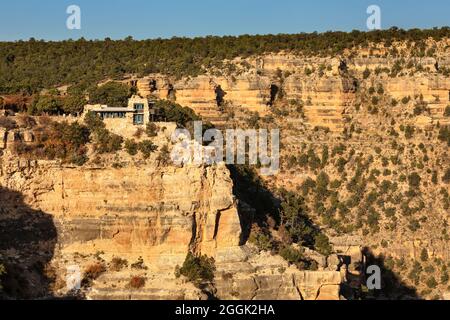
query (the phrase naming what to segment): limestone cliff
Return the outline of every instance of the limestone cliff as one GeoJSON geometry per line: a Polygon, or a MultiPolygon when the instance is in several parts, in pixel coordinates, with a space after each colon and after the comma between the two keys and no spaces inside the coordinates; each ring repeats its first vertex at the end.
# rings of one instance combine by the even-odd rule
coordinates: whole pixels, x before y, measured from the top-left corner
{"type": "MultiPolygon", "coordinates": [[[[124,164],[119,168],[96,166],[71,167],[55,161],[26,160],[14,158],[7,149],[1,158],[0,186],[9,192],[16,192],[22,196],[24,205],[51,218],[55,231],[54,237],[39,244],[46,247],[51,242],[53,247],[45,261],[55,278],[52,289],[47,294],[62,295],[66,294],[65,279],[67,268],[76,265],[82,271],[99,262],[106,263],[117,257],[129,262],[128,268],[119,272],[108,270],[94,282],[86,294],[90,299],[202,299],[206,297],[201,291],[185,281],[175,278],[175,267],[181,265],[189,251],[214,257],[217,261],[216,296],[220,298],[261,299],[275,298],[296,299],[339,299],[340,273],[335,271],[301,272],[294,268],[285,272],[281,269],[288,269],[288,264],[280,258],[269,264],[255,252],[242,245],[242,230],[229,172],[224,165],[212,166],[159,167],[153,164],[124,164]],[[127,286],[132,275],[145,277],[146,285],[138,291],[127,286]],[[139,259],[144,267],[136,268],[130,266],[139,259]],[[219,276],[232,271],[234,280],[219,276]]],[[[14,207],[6,198],[2,198],[2,206],[9,206],[9,211],[2,217],[2,221],[15,218],[22,209],[14,207]]],[[[2,248],[2,255],[9,257],[12,251],[12,246],[2,248]]],[[[17,230],[8,229],[3,236],[14,238],[17,230]]],[[[20,260],[33,254],[27,251],[16,256],[20,260]]],[[[39,295],[38,291],[32,291],[31,295],[39,295]]]]}
{"type": "Polygon", "coordinates": [[[267,55],[245,60],[237,59],[231,62],[235,67],[234,71],[227,72],[220,69],[221,76],[212,70],[210,74],[178,80],[167,75],[155,74],[134,80],[141,95],[174,100],[184,106],[188,106],[208,120],[220,126],[226,123],[227,115],[223,112],[225,108],[232,113],[255,112],[264,115],[273,110],[273,103],[280,98],[302,106],[305,118],[304,123],[310,127],[327,127],[332,131],[341,131],[344,127],[351,106],[356,103],[358,88],[371,86],[381,82],[385,90],[395,99],[400,100],[405,97],[422,96],[429,106],[430,114],[416,123],[423,127],[433,123],[449,121],[441,116],[449,100],[450,80],[439,72],[448,66],[449,57],[446,49],[436,58],[423,58],[409,57],[409,71],[393,75],[388,73],[398,67],[399,58],[390,56],[385,52],[369,55],[362,49],[340,57],[307,57],[284,53],[267,55]],[[367,70],[371,71],[373,77],[365,78],[362,74],[367,70]],[[416,72],[412,68],[420,68],[416,72]]]}

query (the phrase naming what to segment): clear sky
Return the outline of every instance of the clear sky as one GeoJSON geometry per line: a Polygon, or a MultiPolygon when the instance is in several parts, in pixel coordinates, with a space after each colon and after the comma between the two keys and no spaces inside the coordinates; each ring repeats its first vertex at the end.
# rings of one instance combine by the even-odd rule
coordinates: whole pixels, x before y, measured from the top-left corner
{"type": "Polygon", "coordinates": [[[76,39],[82,37],[89,39],[103,39],[107,37],[118,40],[132,35],[135,39],[182,36],[189,37],[211,35],[265,34],[290,33],[337,30],[348,31],[355,29],[366,30],[367,7],[372,4],[380,5],[382,12],[382,28],[386,29],[392,26],[403,28],[425,28],[446,26],[450,25],[450,0],[280,0],[108,0],[0,0],[0,41],[5,41],[34,38],[49,40],[76,39]],[[73,4],[81,7],[81,30],[69,30],[65,27],[68,16],[66,8],[73,4]]]}

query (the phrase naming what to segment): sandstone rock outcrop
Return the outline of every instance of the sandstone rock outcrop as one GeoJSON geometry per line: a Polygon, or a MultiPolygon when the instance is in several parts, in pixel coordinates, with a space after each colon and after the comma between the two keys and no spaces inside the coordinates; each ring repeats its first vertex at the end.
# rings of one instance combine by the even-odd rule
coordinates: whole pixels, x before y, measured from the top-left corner
{"type": "Polygon", "coordinates": [[[189,250],[199,254],[204,254],[216,258],[217,270],[215,285],[217,289],[216,297],[225,299],[339,299],[340,273],[332,271],[300,271],[290,266],[280,257],[272,257],[268,253],[261,255],[241,245],[241,228],[239,216],[232,191],[232,182],[225,166],[192,166],[159,168],[150,165],[134,166],[130,165],[121,168],[87,167],[69,167],[54,161],[37,161],[15,160],[6,154],[1,161],[0,186],[20,192],[29,206],[52,217],[58,235],[51,264],[61,278],[56,293],[64,294],[64,276],[69,266],[76,265],[82,270],[96,261],[110,261],[114,257],[119,257],[131,263],[141,259],[146,266],[145,270],[136,270],[130,267],[120,272],[107,272],[93,283],[86,297],[93,299],[206,299],[205,294],[185,281],[175,278],[175,267],[182,265],[189,250]],[[138,290],[128,287],[127,283],[132,275],[146,276],[146,286],[138,290]],[[232,272],[232,279],[220,275],[232,272]]]}
{"type": "MultiPolygon", "coordinates": [[[[238,112],[256,111],[262,115],[267,114],[274,99],[281,98],[301,104],[305,115],[305,124],[311,127],[327,127],[332,131],[341,132],[345,123],[347,109],[354,104],[358,86],[372,86],[374,81],[383,85],[385,90],[394,99],[400,100],[405,97],[422,96],[430,109],[429,120],[416,122],[419,127],[427,127],[432,121],[448,122],[442,115],[445,108],[449,101],[450,84],[448,78],[437,72],[436,65],[445,68],[450,60],[447,55],[441,55],[439,61],[433,58],[409,58],[411,64],[421,66],[427,73],[422,72],[417,75],[403,73],[398,76],[393,77],[388,74],[391,69],[395,69],[398,59],[382,56],[386,53],[383,47],[377,55],[373,52],[366,53],[361,49],[355,56],[331,57],[304,57],[286,53],[270,54],[260,57],[247,59],[247,70],[219,76],[214,74],[185,78],[179,80],[159,74],[149,75],[137,81],[137,87],[141,95],[146,96],[152,95],[158,98],[175,100],[182,105],[188,106],[208,120],[220,126],[227,122],[223,110],[223,105],[227,105],[229,109],[238,112]],[[366,69],[377,75],[367,79],[362,76],[366,69]],[[220,87],[220,96],[217,95],[220,87]]],[[[235,64],[242,63],[238,59],[235,64]]]]}
{"type": "Polygon", "coordinates": [[[240,239],[240,222],[231,192],[231,180],[225,167],[194,168],[196,167],[172,168],[162,171],[155,168],[141,167],[130,167],[121,169],[75,168],[65,167],[49,162],[25,163],[27,167],[22,167],[23,163],[15,162],[4,163],[2,181],[3,186],[23,192],[33,207],[52,214],[59,231],[59,243],[64,252],[77,252],[92,253],[102,251],[132,256],[142,256],[156,266],[160,261],[165,266],[174,266],[183,262],[188,248],[192,245],[197,252],[214,256],[215,249],[219,247],[238,246],[240,239]]]}
{"type": "Polygon", "coordinates": [[[227,252],[219,252],[217,263],[218,269],[222,272],[216,279],[217,294],[224,299],[265,300],[270,299],[293,300],[334,300],[339,298],[340,286],[342,282],[342,278],[340,273],[335,271],[300,271],[296,268],[290,265],[279,256],[272,256],[270,253],[264,252],[257,254],[252,254],[250,249],[246,247],[233,248],[227,252]]]}

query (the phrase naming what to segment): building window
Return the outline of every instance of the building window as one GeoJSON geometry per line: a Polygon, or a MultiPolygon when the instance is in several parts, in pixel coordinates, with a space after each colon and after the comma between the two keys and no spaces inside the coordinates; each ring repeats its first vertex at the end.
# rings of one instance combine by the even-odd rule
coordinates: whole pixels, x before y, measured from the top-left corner
{"type": "Polygon", "coordinates": [[[126,116],[125,112],[101,112],[100,115],[102,119],[110,119],[121,118],[125,118],[126,116]]]}
{"type": "Polygon", "coordinates": [[[134,110],[139,111],[143,111],[144,109],[144,104],[139,103],[135,103],[134,106],[134,110]]]}
{"type": "Polygon", "coordinates": [[[144,122],[144,115],[142,114],[135,114],[133,117],[133,124],[136,125],[142,125],[144,122]]]}

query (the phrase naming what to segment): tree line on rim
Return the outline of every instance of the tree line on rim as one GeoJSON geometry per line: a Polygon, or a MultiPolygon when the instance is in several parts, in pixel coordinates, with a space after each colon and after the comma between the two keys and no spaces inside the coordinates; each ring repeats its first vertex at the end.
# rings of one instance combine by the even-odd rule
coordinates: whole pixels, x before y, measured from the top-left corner
{"type": "Polygon", "coordinates": [[[55,42],[38,41],[32,38],[28,41],[0,42],[0,94],[8,94],[21,93],[32,94],[54,86],[76,84],[85,88],[106,78],[118,79],[129,73],[141,75],[158,72],[179,77],[199,75],[205,72],[205,68],[216,67],[221,68],[225,59],[285,51],[326,56],[340,54],[343,50],[359,46],[366,46],[370,43],[383,43],[389,48],[394,40],[409,41],[416,55],[426,56],[425,40],[432,38],[437,41],[450,36],[450,27],[421,30],[417,29],[403,30],[394,27],[388,30],[365,32],[360,31],[292,34],[226,36],[222,37],[212,36],[200,38],[184,38],[158,39],[137,41],[130,37],[123,40],[114,41],[110,39],[89,41],[84,39],[55,42]]]}

